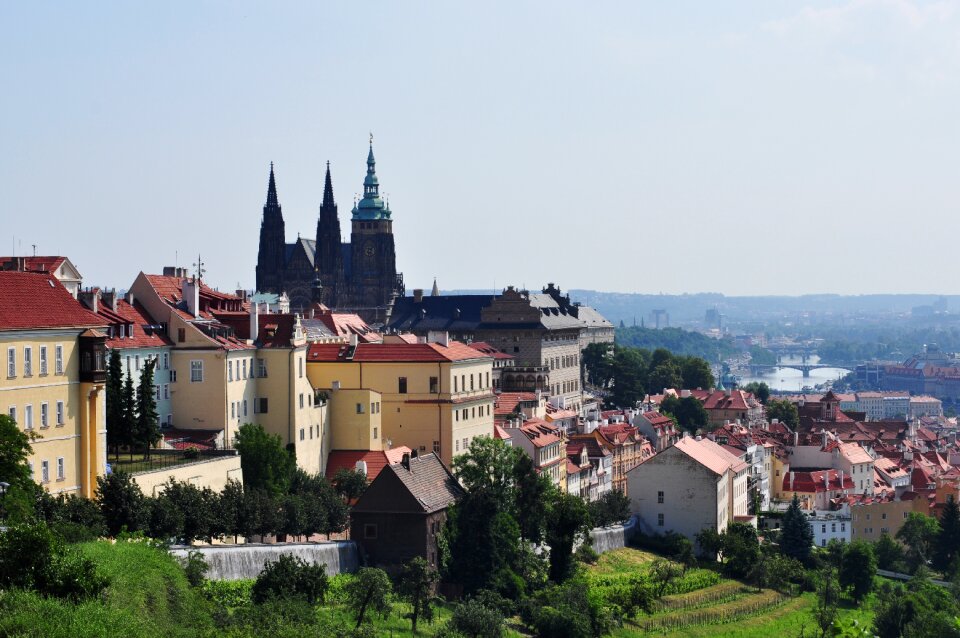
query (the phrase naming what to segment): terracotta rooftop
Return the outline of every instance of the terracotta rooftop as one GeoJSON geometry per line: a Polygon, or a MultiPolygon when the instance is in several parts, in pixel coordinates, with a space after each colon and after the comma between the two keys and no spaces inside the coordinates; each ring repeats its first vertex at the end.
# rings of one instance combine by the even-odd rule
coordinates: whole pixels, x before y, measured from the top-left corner
{"type": "Polygon", "coordinates": [[[490,359],[489,357],[460,342],[450,341],[447,346],[436,343],[360,343],[355,348],[342,344],[313,344],[308,348],[308,361],[327,362],[444,362],[490,359]]]}
{"type": "Polygon", "coordinates": [[[366,465],[368,482],[373,481],[386,466],[400,462],[404,453],[411,454],[411,448],[404,446],[399,446],[386,451],[344,450],[334,450],[329,453],[326,471],[326,477],[331,480],[340,469],[356,470],[357,462],[364,461],[366,465]]]}
{"type": "Polygon", "coordinates": [[[96,327],[105,326],[107,322],[88,310],[68,292],[66,288],[55,278],[50,275],[43,273],[8,271],[0,271],[0,330],[11,330],[86,327],[96,327]]]}
{"type": "Polygon", "coordinates": [[[739,472],[747,468],[747,464],[736,456],[732,454],[716,443],[706,438],[697,439],[693,437],[686,436],[677,441],[673,447],[682,452],[716,474],[722,475],[727,471],[739,472]]]}

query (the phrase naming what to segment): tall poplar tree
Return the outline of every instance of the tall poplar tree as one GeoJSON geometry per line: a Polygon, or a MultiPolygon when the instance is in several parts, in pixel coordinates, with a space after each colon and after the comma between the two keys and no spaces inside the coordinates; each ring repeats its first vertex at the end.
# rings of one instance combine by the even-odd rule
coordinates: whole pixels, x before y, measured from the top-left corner
{"type": "Polygon", "coordinates": [[[106,391],[106,410],[107,446],[114,449],[115,455],[118,461],[120,447],[123,442],[125,416],[124,411],[123,398],[124,382],[122,365],[119,351],[113,347],[109,355],[106,391]]]}
{"type": "Polygon", "coordinates": [[[161,436],[156,400],[156,392],[153,381],[154,375],[155,359],[147,359],[141,371],[137,393],[137,411],[134,432],[134,439],[136,443],[144,447],[144,459],[149,459],[151,446],[158,442],[161,436]]]}
{"type": "Polygon", "coordinates": [[[119,440],[120,444],[129,446],[130,453],[132,461],[135,432],[137,418],[136,409],[136,396],[132,378],[128,369],[127,371],[121,396],[121,408],[123,412],[123,416],[122,427],[119,434],[119,440]]]}

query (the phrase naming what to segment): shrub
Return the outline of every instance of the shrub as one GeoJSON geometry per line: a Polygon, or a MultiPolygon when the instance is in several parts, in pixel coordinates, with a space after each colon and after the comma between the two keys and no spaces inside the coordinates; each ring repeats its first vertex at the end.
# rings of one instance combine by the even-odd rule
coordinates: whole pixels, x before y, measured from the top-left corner
{"type": "Polygon", "coordinates": [[[487,607],[477,600],[469,600],[455,607],[447,628],[469,638],[501,638],[504,634],[504,618],[498,611],[487,607]]]}
{"type": "Polygon", "coordinates": [[[311,565],[299,558],[284,554],[276,561],[269,562],[258,576],[251,591],[251,597],[254,603],[261,604],[274,598],[281,599],[298,598],[312,604],[323,601],[328,585],[328,579],[325,573],[325,566],[321,564],[311,565]]]}
{"type": "Polygon", "coordinates": [[[78,600],[99,595],[107,585],[107,580],[98,573],[93,562],[73,549],[66,547],[61,539],[55,536],[44,523],[35,523],[16,526],[0,534],[0,589],[20,588],[35,591],[44,595],[78,600]]]}
{"type": "Polygon", "coordinates": [[[599,555],[591,546],[584,542],[576,551],[574,555],[577,560],[583,563],[593,565],[599,560],[599,555]]]}
{"type": "Polygon", "coordinates": [[[181,560],[187,579],[191,586],[196,587],[201,587],[205,581],[205,576],[209,569],[209,567],[201,552],[194,550],[190,550],[185,558],[181,560]]]}

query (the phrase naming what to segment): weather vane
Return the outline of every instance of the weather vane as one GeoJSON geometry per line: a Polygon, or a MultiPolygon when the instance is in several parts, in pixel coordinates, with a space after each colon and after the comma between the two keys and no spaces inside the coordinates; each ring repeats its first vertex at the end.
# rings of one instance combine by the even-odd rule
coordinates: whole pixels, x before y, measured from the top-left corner
{"type": "Polygon", "coordinates": [[[196,279],[200,280],[205,272],[204,266],[206,265],[202,262],[199,252],[198,254],[198,258],[197,262],[193,264],[196,272],[196,279]]]}

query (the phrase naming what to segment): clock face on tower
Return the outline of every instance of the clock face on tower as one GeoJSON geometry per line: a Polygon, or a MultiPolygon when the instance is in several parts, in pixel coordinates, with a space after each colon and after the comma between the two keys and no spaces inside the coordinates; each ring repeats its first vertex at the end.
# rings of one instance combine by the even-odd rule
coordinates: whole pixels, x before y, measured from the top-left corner
{"type": "Polygon", "coordinates": [[[364,253],[366,257],[370,257],[374,256],[375,252],[375,249],[372,243],[367,243],[364,248],[364,253]]]}

